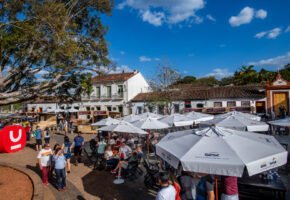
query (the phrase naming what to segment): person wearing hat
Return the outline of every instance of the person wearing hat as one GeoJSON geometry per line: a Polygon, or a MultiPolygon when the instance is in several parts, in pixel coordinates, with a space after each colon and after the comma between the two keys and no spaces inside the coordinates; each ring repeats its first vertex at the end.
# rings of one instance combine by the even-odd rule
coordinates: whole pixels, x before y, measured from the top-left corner
{"type": "Polygon", "coordinates": [[[159,175],[159,182],[161,186],[161,189],[158,193],[156,197],[156,200],[175,200],[176,196],[176,192],[175,188],[171,185],[169,183],[169,177],[167,173],[165,172],[160,172],[159,175]]]}
{"type": "Polygon", "coordinates": [[[42,180],[43,184],[47,186],[48,184],[48,176],[50,168],[51,163],[51,159],[52,151],[49,144],[47,143],[45,143],[44,146],[44,148],[40,150],[37,156],[39,167],[41,171],[42,175],[42,180]]]}

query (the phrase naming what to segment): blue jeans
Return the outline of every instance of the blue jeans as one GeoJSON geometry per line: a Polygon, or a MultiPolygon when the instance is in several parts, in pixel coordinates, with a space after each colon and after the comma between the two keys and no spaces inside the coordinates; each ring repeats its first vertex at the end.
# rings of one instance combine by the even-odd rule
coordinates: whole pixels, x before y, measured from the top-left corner
{"type": "Polygon", "coordinates": [[[64,189],[62,188],[66,187],[66,174],[65,169],[55,169],[56,179],[56,183],[57,189],[64,189]]]}

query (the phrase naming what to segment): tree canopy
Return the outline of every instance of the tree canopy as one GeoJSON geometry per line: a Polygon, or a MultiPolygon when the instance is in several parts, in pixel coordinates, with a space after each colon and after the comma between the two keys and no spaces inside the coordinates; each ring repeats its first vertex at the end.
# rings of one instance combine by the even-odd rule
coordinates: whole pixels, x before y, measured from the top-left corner
{"type": "Polygon", "coordinates": [[[102,69],[109,66],[107,43],[104,37],[108,29],[102,23],[100,18],[102,14],[110,15],[113,5],[112,0],[42,0],[38,1],[32,0],[2,0],[0,3],[0,105],[18,102],[44,95],[48,95],[61,96],[65,98],[71,98],[82,89],[80,82],[84,82],[84,78],[83,73],[92,72],[97,73],[102,69]]]}

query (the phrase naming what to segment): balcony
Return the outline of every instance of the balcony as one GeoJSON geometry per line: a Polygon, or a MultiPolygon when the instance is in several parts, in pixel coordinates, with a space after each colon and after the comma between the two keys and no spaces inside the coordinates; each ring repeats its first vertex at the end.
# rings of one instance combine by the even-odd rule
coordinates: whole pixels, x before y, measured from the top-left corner
{"type": "Polygon", "coordinates": [[[232,111],[236,111],[248,113],[252,112],[254,108],[252,107],[207,107],[203,108],[187,108],[186,107],[185,112],[190,112],[192,111],[205,113],[212,114],[217,114],[224,113],[232,111]]]}
{"type": "Polygon", "coordinates": [[[123,100],[124,98],[124,93],[118,93],[120,94],[114,93],[116,94],[108,95],[102,95],[98,97],[99,96],[93,96],[95,95],[89,96],[83,96],[80,98],[84,101],[94,101],[109,100],[123,100]]]}

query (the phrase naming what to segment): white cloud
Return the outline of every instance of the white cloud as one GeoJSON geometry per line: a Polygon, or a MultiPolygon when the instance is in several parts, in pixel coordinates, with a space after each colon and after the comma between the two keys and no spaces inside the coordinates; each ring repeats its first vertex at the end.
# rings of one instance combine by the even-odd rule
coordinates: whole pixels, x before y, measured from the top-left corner
{"type": "Polygon", "coordinates": [[[285,31],[286,32],[290,32],[290,26],[288,26],[285,31]]]}
{"type": "Polygon", "coordinates": [[[158,58],[154,58],[155,61],[160,61],[162,59],[158,58]]]}
{"type": "Polygon", "coordinates": [[[250,62],[249,65],[260,66],[260,67],[267,66],[278,67],[282,67],[289,63],[290,63],[290,52],[288,52],[284,55],[281,55],[276,57],[265,59],[259,60],[261,61],[250,62]]]}
{"type": "Polygon", "coordinates": [[[207,16],[206,14],[206,18],[211,21],[215,22],[216,20],[212,15],[208,14],[207,16]]]}
{"type": "Polygon", "coordinates": [[[263,19],[267,17],[267,11],[266,11],[262,9],[261,9],[257,11],[256,12],[255,17],[261,19],[263,19]]]}
{"type": "Polygon", "coordinates": [[[120,51],[121,56],[122,55],[125,55],[125,51],[120,51]]]}
{"type": "Polygon", "coordinates": [[[119,66],[118,66],[115,68],[107,72],[107,73],[111,74],[115,74],[125,72],[132,72],[133,70],[127,65],[121,65],[119,66]]]}
{"type": "Polygon", "coordinates": [[[255,35],[255,38],[261,39],[261,38],[265,37],[269,39],[274,39],[278,37],[281,33],[282,29],[281,31],[281,28],[276,28],[266,31],[264,31],[260,32],[255,35]]]}
{"type": "Polygon", "coordinates": [[[140,62],[148,62],[152,61],[152,59],[148,57],[144,56],[140,56],[139,59],[140,62]]]}
{"type": "Polygon", "coordinates": [[[161,26],[163,23],[165,16],[166,15],[162,12],[152,12],[149,10],[144,11],[146,12],[142,12],[142,20],[145,22],[147,22],[155,26],[161,26]]]}
{"type": "Polygon", "coordinates": [[[244,7],[237,16],[231,16],[229,20],[230,25],[234,27],[235,27],[239,26],[243,24],[247,24],[251,22],[254,18],[263,19],[265,19],[267,16],[267,11],[266,11],[262,9],[255,11],[253,8],[249,7],[244,7]]]}
{"type": "Polygon", "coordinates": [[[124,1],[117,5],[117,9],[124,9],[125,7],[129,7],[134,9],[138,11],[141,16],[142,20],[147,22],[155,26],[160,26],[165,23],[170,24],[176,24],[187,21],[188,22],[201,23],[201,18],[196,15],[196,12],[201,9],[205,6],[205,0],[147,0],[122,0],[124,1]],[[190,20],[194,18],[196,20],[190,20]]]}
{"type": "Polygon", "coordinates": [[[206,77],[211,76],[213,76],[217,78],[218,79],[219,79],[229,76],[233,75],[234,74],[227,69],[225,68],[218,68],[214,69],[211,73],[205,75],[206,77]]]}

